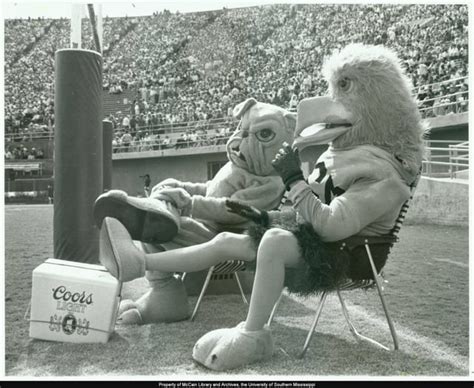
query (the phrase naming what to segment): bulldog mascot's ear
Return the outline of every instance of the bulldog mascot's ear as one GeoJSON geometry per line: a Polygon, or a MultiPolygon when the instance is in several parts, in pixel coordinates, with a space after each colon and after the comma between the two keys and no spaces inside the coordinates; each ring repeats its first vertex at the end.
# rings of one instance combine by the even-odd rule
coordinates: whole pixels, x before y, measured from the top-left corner
{"type": "Polygon", "coordinates": [[[261,176],[274,175],[276,174],[271,162],[284,142],[291,144],[293,140],[296,123],[296,114],[279,107],[265,103],[259,102],[253,98],[249,98],[236,106],[233,110],[233,116],[240,120],[238,127],[227,143],[227,153],[229,158],[235,165],[248,171],[253,174],[261,176]]]}
{"type": "Polygon", "coordinates": [[[248,98],[248,99],[240,103],[234,107],[233,112],[233,117],[237,119],[241,119],[244,113],[254,105],[257,104],[257,100],[253,98],[248,98]]]}

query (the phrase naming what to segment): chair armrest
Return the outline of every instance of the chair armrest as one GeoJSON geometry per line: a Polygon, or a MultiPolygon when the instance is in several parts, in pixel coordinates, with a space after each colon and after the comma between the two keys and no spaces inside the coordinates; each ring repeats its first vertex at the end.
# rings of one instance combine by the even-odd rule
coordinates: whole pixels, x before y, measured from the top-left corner
{"type": "Polygon", "coordinates": [[[367,245],[382,244],[392,244],[398,242],[398,237],[394,235],[384,235],[380,236],[352,236],[348,238],[338,241],[342,246],[346,246],[352,248],[359,246],[367,245]]]}

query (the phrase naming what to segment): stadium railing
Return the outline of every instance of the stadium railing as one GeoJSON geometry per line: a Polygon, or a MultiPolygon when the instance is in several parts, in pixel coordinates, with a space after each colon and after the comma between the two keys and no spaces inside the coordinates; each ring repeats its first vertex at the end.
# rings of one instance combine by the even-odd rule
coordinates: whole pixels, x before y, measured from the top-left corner
{"type": "Polygon", "coordinates": [[[437,140],[431,140],[427,141],[425,161],[423,159],[423,165],[422,174],[429,177],[448,178],[459,178],[468,179],[469,160],[469,141],[437,140]]]}
{"type": "Polygon", "coordinates": [[[429,117],[444,116],[448,114],[455,113],[462,113],[468,111],[468,106],[469,102],[468,97],[468,91],[463,91],[434,98],[430,99],[426,99],[421,102],[421,106],[419,110],[424,118],[429,117]],[[452,99],[456,99],[453,101],[452,99]]]}
{"type": "Polygon", "coordinates": [[[419,100],[418,102],[420,111],[423,117],[431,117],[442,116],[453,113],[462,113],[468,111],[469,99],[469,90],[459,91],[459,89],[463,84],[466,85],[467,77],[453,79],[439,82],[420,86],[420,87],[413,89],[415,95],[419,94],[423,88],[424,92],[430,88],[436,87],[438,89],[443,85],[455,86],[458,90],[453,93],[446,94],[427,99],[419,100]]]}
{"type": "Polygon", "coordinates": [[[413,94],[417,94],[420,90],[420,89],[424,89],[433,88],[434,86],[438,86],[452,84],[456,84],[463,83],[468,80],[468,77],[458,77],[460,78],[455,78],[447,80],[435,82],[435,83],[428,84],[424,84],[416,87],[412,89],[413,93],[413,94]]]}
{"type": "Polygon", "coordinates": [[[4,166],[6,168],[4,169],[9,169],[17,171],[22,171],[27,172],[38,171],[39,175],[41,175],[42,169],[42,164],[41,162],[19,161],[17,162],[6,162],[4,166]]]}
{"type": "Polygon", "coordinates": [[[196,140],[185,140],[177,142],[178,138],[173,138],[174,141],[168,144],[163,144],[162,142],[150,141],[142,141],[137,144],[131,144],[127,147],[122,145],[113,147],[113,153],[133,152],[156,151],[173,150],[186,149],[200,147],[207,147],[221,145],[226,145],[229,135],[227,136],[219,136],[201,137],[196,140]]]}
{"type": "Polygon", "coordinates": [[[137,126],[136,131],[148,132],[150,134],[180,134],[187,131],[198,130],[207,130],[205,131],[220,129],[231,126],[236,125],[236,120],[229,116],[230,117],[219,118],[207,120],[192,121],[184,122],[166,123],[154,125],[142,126],[137,126]]]}

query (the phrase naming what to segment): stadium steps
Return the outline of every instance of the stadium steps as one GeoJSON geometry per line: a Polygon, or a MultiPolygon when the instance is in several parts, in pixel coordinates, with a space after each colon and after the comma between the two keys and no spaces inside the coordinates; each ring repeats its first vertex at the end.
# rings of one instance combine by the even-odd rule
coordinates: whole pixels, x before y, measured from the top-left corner
{"type": "Polygon", "coordinates": [[[130,22],[126,28],[125,30],[121,31],[119,36],[118,39],[112,40],[108,45],[103,51],[103,55],[105,55],[109,54],[118,43],[123,39],[132,31],[137,27],[138,23],[139,22],[130,22]]]}
{"type": "Polygon", "coordinates": [[[35,38],[34,42],[29,43],[25,49],[18,53],[11,63],[11,66],[15,65],[18,62],[23,58],[26,57],[43,38],[48,39],[49,37],[48,35],[49,31],[55,23],[55,20],[53,19],[50,24],[48,24],[45,28],[44,26],[43,34],[35,38]]]}
{"type": "Polygon", "coordinates": [[[111,114],[115,115],[119,111],[123,113],[130,114],[131,105],[137,94],[137,91],[133,89],[125,89],[122,93],[118,94],[110,94],[105,89],[103,92],[103,108],[104,118],[111,114]]]}

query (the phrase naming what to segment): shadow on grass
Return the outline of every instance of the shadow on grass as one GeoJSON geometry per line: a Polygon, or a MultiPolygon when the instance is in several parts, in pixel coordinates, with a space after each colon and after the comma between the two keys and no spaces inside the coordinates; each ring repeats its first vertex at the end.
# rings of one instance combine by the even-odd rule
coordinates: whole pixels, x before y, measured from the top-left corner
{"type": "Polygon", "coordinates": [[[209,296],[201,311],[201,317],[194,322],[185,321],[168,324],[157,324],[141,326],[118,326],[107,344],[72,344],[30,340],[23,355],[11,374],[42,376],[113,376],[202,375],[255,375],[282,376],[286,375],[313,376],[343,375],[347,376],[374,375],[378,376],[465,375],[468,371],[454,366],[452,362],[433,359],[421,354],[414,354],[410,349],[393,352],[388,352],[364,343],[357,343],[340,319],[332,319],[331,314],[321,321],[320,332],[316,333],[304,359],[297,359],[315,311],[287,297],[284,298],[280,307],[282,313],[272,325],[276,346],[274,355],[270,360],[225,372],[214,372],[194,363],[191,356],[194,343],[207,332],[218,328],[235,326],[245,316],[247,308],[236,295],[222,297],[209,296]]]}

